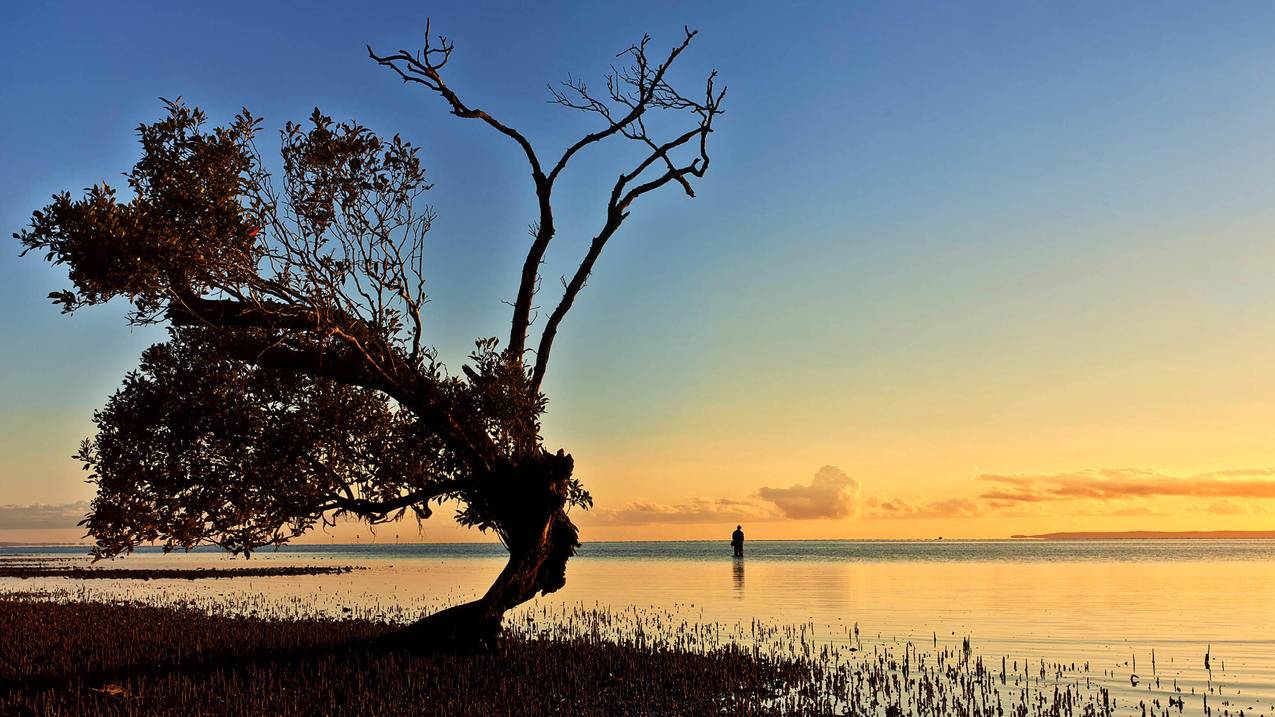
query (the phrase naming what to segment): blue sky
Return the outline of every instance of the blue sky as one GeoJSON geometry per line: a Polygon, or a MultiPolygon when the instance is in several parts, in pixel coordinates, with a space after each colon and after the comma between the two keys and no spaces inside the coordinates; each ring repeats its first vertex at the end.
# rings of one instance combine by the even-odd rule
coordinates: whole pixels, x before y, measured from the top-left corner
{"type": "MultiPolygon", "coordinates": [[[[545,85],[569,75],[599,79],[614,55],[647,31],[665,49],[687,24],[703,33],[680,63],[679,79],[693,86],[714,66],[730,89],[726,113],[712,142],[713,166],[693,202],[671,191],[646,201],[609,247],[559,341],[546,387],[552,401],[547,436],[593,462],[598,495],[619,504],[649,494],[667,502],[805,480],[826,462],[841,465],[868,485],[905,484],[934,497],[984,471],[1023,472],[1136,465],[1195,473],[1270,462],[1257,398],[1275,394],[1261,367],[1274,352],[1271,230],[1275,227],[1275,6],[1265,3],[375,3],[47,3],[15,4],[1,29],[0,224],[17,231],[52,192],[116,178],[137,158],[133,128],[159,115],[158,97],[183,96],[221,122],[246,105],[275,128],[318,107],[417,142],[436,185],[429,198],[439,212],[431,253],[432,336],[447,358],[463,355],[475,336],[503,335],[533,206],[525,164],[514,146],[485,127],[447,116],[440,101],[370,62],[362,46],[415,48],[426,16],[458,45],[448,79],[465,99],[518,127],[548,156],[593,125],[548,103],[545,85]]],[[[88,418],[158,332],[124,328],[117,305],[62,318],[44,298],[64,277],[35,259],[17,260],[16,244],[0,254],[0,396],[0,503],[61,503],[88,495],[68,455],[88,429],[88,418]]],[[[559,190],[558,230],[544,285],[571,269],[598,223],[617,154],[599,147],[583,159],[559,190]]]]}

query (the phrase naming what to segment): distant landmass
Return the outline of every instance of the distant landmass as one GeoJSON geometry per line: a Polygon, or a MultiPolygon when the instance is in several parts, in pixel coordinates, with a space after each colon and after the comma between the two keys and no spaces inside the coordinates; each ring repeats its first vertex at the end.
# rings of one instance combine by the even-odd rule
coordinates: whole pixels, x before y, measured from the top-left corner
{"type": "Polygon", "coordinates": [[[1212,539],[1275,539],[1275,530],[1267,531],[1253,531],[1221,530],[1219,531],[1140,531],[1106,532],[1097,531],[1087,532],[1060,532],[1030,535],[1014,535],[1010,537],[1018,539],[1058,540],[1153,540],[1212,539]]]}

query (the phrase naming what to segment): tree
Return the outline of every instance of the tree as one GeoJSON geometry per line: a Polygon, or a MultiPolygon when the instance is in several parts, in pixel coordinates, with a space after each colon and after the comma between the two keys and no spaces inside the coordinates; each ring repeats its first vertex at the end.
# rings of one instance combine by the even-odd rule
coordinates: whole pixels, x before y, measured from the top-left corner
{"type": "Polygon", "coordinates": [[[94,420],[98,431],[78,452],[98,490],[84,524],[98,557],[113,556],[154,541],[170,550],[211,543],[239,553],[282,543],[343,514],[374,523],[411,516],[429,518],[432,504],[456,500],[459,523],[495,533],[509,551],[508,563],[481,599],[439,612],[401,631],[398,638],[423,646],[495,637],[506,610],[564,585],[566,563],[580,543],[567,509],[593,502],[574,475],[571,455],[544,448],[539,423],[547,402],[540,390],[557,333],[604,248],[642,197],[671,184],[694,196],[693,184],[709,167],[708,141],[725,95],[710,73],[702,95],[687,96],[672,86],[667,71],[697,35],[691,31],[657,64],[648,57],[649,36],[621,53],[629,66],[611,71],[603,95],[572,79],[550,92],[556,104],[596,116],[600,123],[547,165],[522,133],[462,99],[442,76],[454,46],[445,37],[432,38],[427,22],[423,49],[369,57],[441,98],[454,116],[484,123],[514,142],[529,162],[538,211],[517,289],[508,342],[482,338],[459,375],[449,374],[425,340],[424,242],[434,214],[417,203],[429,186],[415,147],[398,136],[383,138],[356,122],[338,123],[316,110],[305,125],[288,122],[281,131],[281,176],[272,178],[254,140],[263,123],[244,109],[228,126],[209,129],[203,111],[166,99],[164,119],[138,127],[142,156],[126,177],[132,197],[125,202],[105,183],[77,198],[60,193],[16,237],[28,251],[67,267],[72,288],[49,294],[65,313],[123,297],[133,324],[166,324],[169,340],[151,347],[94,420]],[[613,139],[636,143],[642,157],[619,173],[606,200],[604,221],[530,348],[533,311],[543,257],[555,235],[553,187],[571,160],[582,151],[613,139]],[[647,130],[656,113],[690,122],[667,137],[647,130]]]}

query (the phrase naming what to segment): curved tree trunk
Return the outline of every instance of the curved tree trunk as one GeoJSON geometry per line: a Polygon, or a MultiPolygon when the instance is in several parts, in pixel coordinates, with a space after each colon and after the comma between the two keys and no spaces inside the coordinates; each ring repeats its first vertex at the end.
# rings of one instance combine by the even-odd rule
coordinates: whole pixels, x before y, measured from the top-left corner
{"type": "Polygon", "coordinates": [[[544,454],[517,467],[508,467],[490,482],[499,489],[489,507],[503,519],[494,521],[510,552],[507,564],[484,595],[478,599],[439,611],[387,636],[384,643],[415,650],[464,649],[490,642],[499,635],[504,613],[540,594],[554,592],[565,584],[566,563],[579,545],[578,530],[565,511],[567,484],[572,468],[571,457],[560,452],[556,455],[544,454]]]}

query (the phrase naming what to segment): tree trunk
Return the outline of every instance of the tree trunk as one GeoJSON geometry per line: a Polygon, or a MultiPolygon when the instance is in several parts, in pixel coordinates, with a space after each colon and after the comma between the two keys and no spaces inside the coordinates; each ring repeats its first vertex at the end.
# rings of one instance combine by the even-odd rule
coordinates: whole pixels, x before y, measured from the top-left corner
{"type": "Polygon", "coordinates": [[[567,485],[572,469],[572,458],[560,452],[556,455],[544,453],[517,467],[507,467],[487,482],[493,489],[486,496],[484,511],[498,518],[492,521],[511,553],[507,564],[484,595],[478,599],[442,610],[386,636],[383,643],[414,650],[467,649],[491,642],[499,635],[504,613],[540,594],[553,593],[565,584],[566,563],[579,545],[578,530],[565,511],[567,485]]]}

